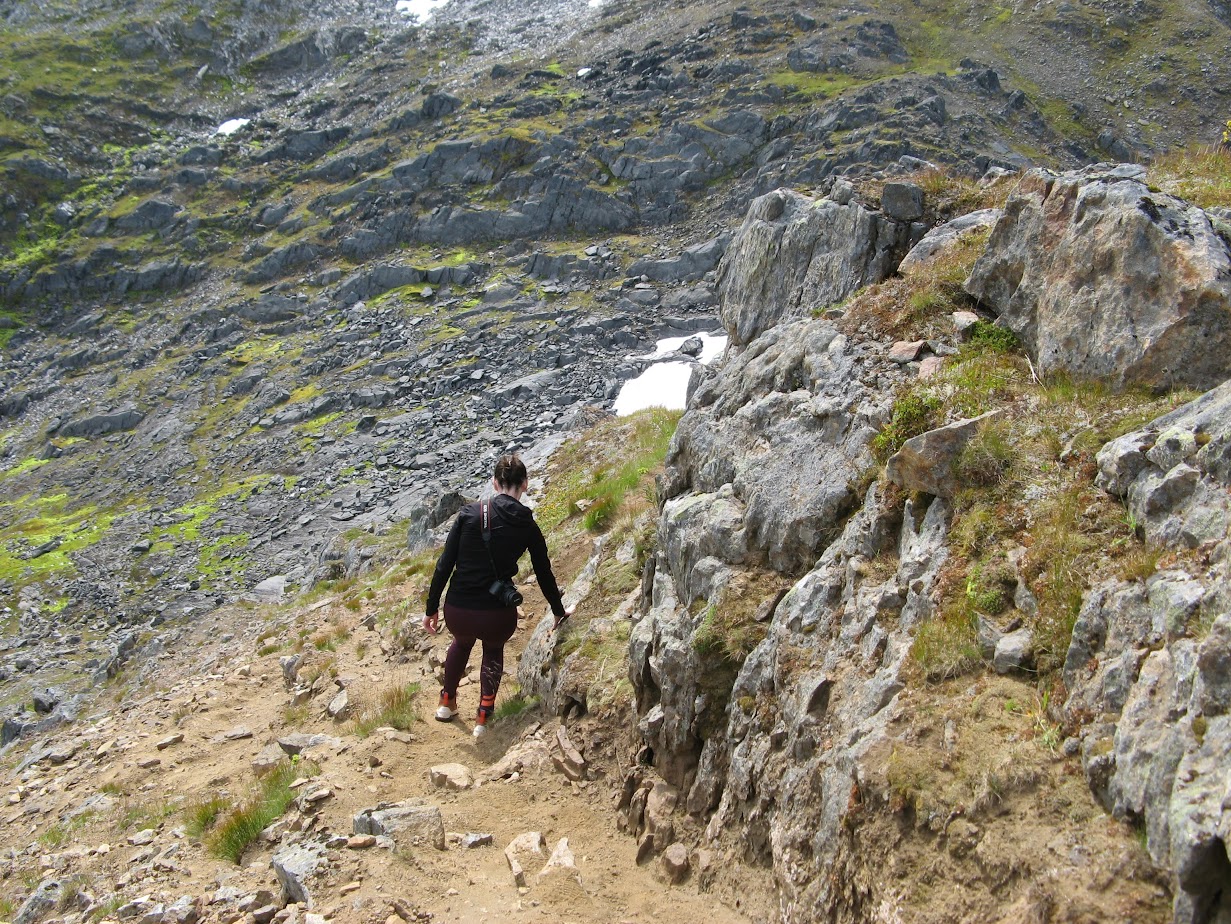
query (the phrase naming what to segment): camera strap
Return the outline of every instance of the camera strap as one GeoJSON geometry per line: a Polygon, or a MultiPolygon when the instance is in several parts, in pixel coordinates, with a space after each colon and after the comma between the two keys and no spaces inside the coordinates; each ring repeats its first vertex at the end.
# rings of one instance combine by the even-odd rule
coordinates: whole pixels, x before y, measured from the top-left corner
{"type": "Polygon", "coordinates": [[[494,575],[497,580],[503,580],[495,564],[491,551],[490,541],[491,537],[490,516],[490,501],[480,501],[481,527],[481,536],[489,557],[493,570],[494,575]]]}

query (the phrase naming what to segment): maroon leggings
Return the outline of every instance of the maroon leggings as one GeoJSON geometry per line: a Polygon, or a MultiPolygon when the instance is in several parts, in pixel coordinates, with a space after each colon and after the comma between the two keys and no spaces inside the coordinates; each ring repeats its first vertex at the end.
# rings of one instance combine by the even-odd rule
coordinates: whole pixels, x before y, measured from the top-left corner
{"type": "Polygon", "coordinates": [[[517,607],[482,610],[460,608],[446,602],[443,607],[445,624],[454,637],[445,658],[443,691],[450,695],[455,695],[475,642],[482,641],[482,659],[480,673],[480,689],[483,705],[490,706],[494,701],[502,679],[504,646],[517,629],[517,607]]]}

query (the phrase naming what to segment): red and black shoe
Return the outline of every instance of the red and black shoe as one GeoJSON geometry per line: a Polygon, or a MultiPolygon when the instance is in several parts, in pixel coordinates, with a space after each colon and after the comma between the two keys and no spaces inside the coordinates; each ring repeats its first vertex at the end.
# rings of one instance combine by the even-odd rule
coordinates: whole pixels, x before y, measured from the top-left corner
{"type": "Polygon", "coordinates": [[[449,694],[442,690],[440,697],[439,705],[435,715],[436,720],[444,722],[451,721],[458,713],[456,698],[456,694],[449,694]]]}
{"type": "Polygon", "coordinates": [[[489,696],[485,695],[481,698],[481,702],[476,715],[476,723],[473,732],[475,738],[482,737],[486,732],[488,724],[494,713],[494,705],[495,695],[489,696]]]}

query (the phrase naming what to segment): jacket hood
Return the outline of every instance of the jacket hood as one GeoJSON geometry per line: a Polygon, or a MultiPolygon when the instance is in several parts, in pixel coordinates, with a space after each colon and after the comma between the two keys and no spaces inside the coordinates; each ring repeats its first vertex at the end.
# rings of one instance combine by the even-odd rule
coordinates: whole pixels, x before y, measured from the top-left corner
{"type": "Polygon", "coordinates": [[[502,518],[511,523],[521,525],[529,524],[534,519],[531,509],[509,495],[501,494],[496,494],[490,499],[494,509],[498,510],[502,518]]]}

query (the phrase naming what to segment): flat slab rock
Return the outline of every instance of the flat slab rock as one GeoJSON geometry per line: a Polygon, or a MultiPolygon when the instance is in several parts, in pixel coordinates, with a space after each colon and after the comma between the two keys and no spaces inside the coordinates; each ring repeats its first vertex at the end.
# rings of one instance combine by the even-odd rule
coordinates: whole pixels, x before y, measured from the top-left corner
{"type": "Polygon", "coordinates": [[[389,836],[396,844],[408,846],[426,844],[442,851],[446,849],[446,838],[442,815],[437,806],[416,802],[405,802],[393,804],[383,803],[373,808],[365,809],[353,817],[353,832],[357,835],[389,836]]]}

